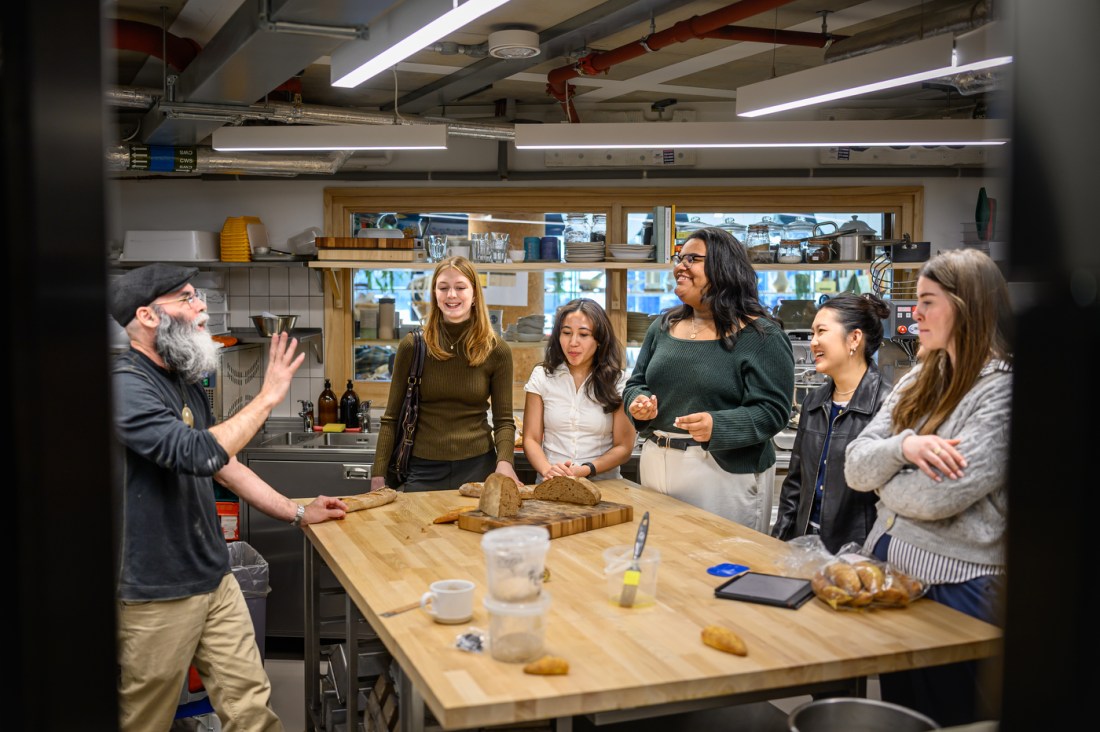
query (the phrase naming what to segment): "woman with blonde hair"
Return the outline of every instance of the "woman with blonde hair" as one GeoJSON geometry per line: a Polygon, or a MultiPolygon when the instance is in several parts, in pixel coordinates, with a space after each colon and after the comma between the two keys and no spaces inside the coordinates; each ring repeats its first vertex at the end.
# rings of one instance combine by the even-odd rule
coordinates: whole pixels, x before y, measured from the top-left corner
{"type": "MultiPolygon", "coordinates": [[[[1005,571],[1005,538],[1007,503],[1007,475],[1012,389],[1012,371],[1009,339],[1011,315],[1006,284],[994,261],[976,250],[953,250],[939,254],[923,266],[918,276],[916,314],[922,353],[920,363],[900,380],[877,416],[846,450],[845,476],[851,489],[878,493],[877,518],[864,545],[865,551],[918,579],[927,587],[927,597],[989,623],[999,621],[997,606],[1005,571]]],[[[977,667],[973,662],[881,676],[882,698],[922,711],[944,726],[963,725],[994,711],[976,689],[977,667]]]]}
{"type": "MultiPolygon", "coordinates": [[[[471,263],[462,256],[442,260],[434,270],[431,286],[432,301],[423,333],[427,351],[420,388],[420,410],[404,490],[415,491],[454,489],[467,482],[484,480],[490,473],[499,472],[520,482],[514,471],[515,424],[512,411],[513,366],[510,348],[493,332],[478,276],[471,263]],[[486,417],[491,407],[492,426],[486,417]]],[[[376,457],[372,473],[372,489],[384,487],[395,439],[396,429],[414,353],[414,336],[410,334],[400,342],[394,363],[388,401],[380,425],[376,457]]]]}

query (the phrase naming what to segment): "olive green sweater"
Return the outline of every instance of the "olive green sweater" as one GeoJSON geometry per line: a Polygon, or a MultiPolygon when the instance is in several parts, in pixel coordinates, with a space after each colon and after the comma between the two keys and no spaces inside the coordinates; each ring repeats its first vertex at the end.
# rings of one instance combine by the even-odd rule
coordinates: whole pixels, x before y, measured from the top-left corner
{"type": "Polygon", "coordinates": [[[718,340],[696,341],[675,338],[661,328],[661,319],[655,320],[650,326],[623,394],[624,404],[628,406],[640,394],[658,397],[658,415],[652,420],[632,420],[643,438],[652,435],[654,430],[687,434],[672,424],[678,416],[707,411],[713,418],[712,438],[703,445],[725,471],[736,474],[759,473],[772,466],[776,459],[771,438],[787,424],[790,415],[794,383],[794,360],[789,339],[775,323],[760,317],[764,332],[748,327],[740,331],[733,351],[726,351],[718,340]]]}
{"type": "MultiPolygon", "coordinates": [[[[444,325],[447,343],[457,343],[454,357],[442,362],[426,355],[420,394],[420,411],[412,454],[418,458],[440,461],[454,461],[480,456],[495,448],[498,461],[514,462],[515,425],[512,408],[513,363],[509,346],[500,340],[481,366],[471,367],[465,355],[463,334],[469,326],[468,322],[444,325]],[[490,403],[492,408],[492,427],[487,420],[490,403]]],[[[396,424],[401,411],[414,351],[413,336],[409,334],[400,343],[394,362],[391,385],[385,413],[381,418],[373,476],[386,475],[395,441],[396,424]]]]}

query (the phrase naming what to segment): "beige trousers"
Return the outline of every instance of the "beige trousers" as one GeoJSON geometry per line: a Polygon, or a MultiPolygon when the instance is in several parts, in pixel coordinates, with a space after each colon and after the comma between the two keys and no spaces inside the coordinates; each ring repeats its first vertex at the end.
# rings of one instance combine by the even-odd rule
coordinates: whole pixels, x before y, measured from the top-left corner
{"type": "Polygon", "coordinates": [[[123,732],[149,732],[170,729],[189,665],[194,663],[225,732],[282,732],[283,725],[268,705],[271,689],[255,639],[253,624],[238,582],[228,573],[214,592],[177,600],[119,603],[120,722],[123,732]]]}
{"type": "Polygon", "coordinates": [[[763,533],[768,533],[770,528],[775,466],[760,473],[735,474],[727,472],[700,446],[692,446],[684,450],[660,446],[647,439],[643,445],[639,464],[640,478],[642,485],[763,533]]]}

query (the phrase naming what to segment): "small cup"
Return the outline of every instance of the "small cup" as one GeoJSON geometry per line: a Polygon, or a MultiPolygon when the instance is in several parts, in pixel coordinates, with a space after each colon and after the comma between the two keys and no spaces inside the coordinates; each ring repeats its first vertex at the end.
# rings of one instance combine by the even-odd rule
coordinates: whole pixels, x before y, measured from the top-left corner
{"type": "Polygon", "coordinates": [[[430,586],[429,591],[423,594],[419,605],[437,622],[444,624],[454,624],[466,622],[473,616],[473,597],[475,585],[472,581],[457,579],[434,581],[430,586]]]}
{"type": "Polygon", "coordinates": [[[516,263],[523,262],[525,258],[525,250],[519,249],[514,249],[512,250],[508,250],[508,258],[511,262],[516,263]]]}
{"type": "MultiPolygon", "coordinates": [[[[613,546],[604,550],[603,557],[608,599],[614,606],[619,606],[624,584],[625,574],[632,562],[634,544],[613,546]]],[[[632,606],[636,608],[654,605],[656,601],[658,568],[660,563],[660,552],[658,548],[646,546],[639,560],[640,576],[632,606]]]]}
{"type": "Polygon", "coordinates": [[[538,598],[530,602],[520,603],[501,602],[490,597],[483,598],[483,602],[490,614],[489,647],[491,656],[496,660],[506,662],[528,662],[542,655],[545,635],[545,615],[550,603],[550,594],[544,591],[538,598]]]}
{"type": "Polygon", "coordinates": [[[491,530],[484,535],[481,542],[486,560],[489,596],[497,601],[508,603],[526,603],[536,600],[542,591],[542,581],[546,556],[550,542],[548,529],[540,526],[510,526],[491,530]]]}

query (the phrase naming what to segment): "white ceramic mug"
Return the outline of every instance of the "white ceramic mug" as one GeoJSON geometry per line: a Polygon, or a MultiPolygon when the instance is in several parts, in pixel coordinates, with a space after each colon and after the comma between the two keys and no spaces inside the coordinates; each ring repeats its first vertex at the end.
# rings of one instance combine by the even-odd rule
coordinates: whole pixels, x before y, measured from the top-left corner
{"type": "Polygon", "coordinates": [[[423,594],[420,605],[437,623],[452,624],[467,622],[473,615],[473,606],[474,582],[460,579],[448,579],[434,582],[430,585],[429,591],[423,594]]]}

